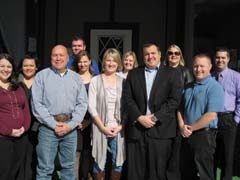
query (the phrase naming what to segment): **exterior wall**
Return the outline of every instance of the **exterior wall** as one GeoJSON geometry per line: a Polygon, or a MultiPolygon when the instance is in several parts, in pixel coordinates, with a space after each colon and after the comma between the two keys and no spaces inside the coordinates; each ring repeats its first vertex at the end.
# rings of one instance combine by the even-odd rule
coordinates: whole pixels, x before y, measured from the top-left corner
{"type": "MultiPolygon", "coordinates": [[[[115,8],[114,17],[110,17],[110,0],[90,0],[86,1],[76,0],[41,0],[41,1],[44,5],[44,10],[41,11],[44,20],[37,23],[40,28],[36,31],[43,31],[41,37],[37,36],[38,45],[40,45],[40,51],[37,53],[40,55],[43,67],[48,66],[50,62],[49,58],[52,47],[57,44],[63,44],[69,47],[73,34],[85,34],[84,29],[84,24],[89,22],[110,23],[108,22],[119,23],[130,23],[134,22],[139,24],[139,31],[138,46],[139,58],[141,61],[142,47],[143,43],[150,42],[155,42],[159,44],[163,54],[165,53],[167,37],[166,36],[166,23],[167,19],[166,12],[167,0],[147,0],[149,1],[139,0],[136,5],[136,1],[126,1],[128,0],[115,1],[114,10],[115,8]]],[[[25,29],[25,0],[11,0],[0,2],[4,4],[1,7],[5,6],[4,10],[7,10],[4,13],[8,22],[14,22],[12,23],[6,23],[7,41],[9,44],[10,49],[18,58],[22,57],[26,50],[25,29]],[[12,15],[13,12],[18,14],[13,16],[12,15]]],[[[174,28],[171,28],[173,24],[167,29],[170,29],[172,39],[174,39],[174,28]]],[[[168,16],[172,19],[175,19],[175,15],[173,16],[168,16]]],[[[35,0],[35,3],[40,3],[40,0],[39,0],[35,0]]],[[[175,0],[169,0],[169,2],[175,2],[175,0]]],[[[171,11],[176,9],[172,9],[173,5],[171,5],[171,11]]],[[[0,21],[5,25],[3,20],[0,21]]],[[[86,46],[90,47],[90,43],[86,46]]]]}
{"type": "MultiPolygon", "coordinates": [[[[86,34],[85,29],[86,23],[136,23],[139,25],[138,36],[138,42],[132,42],[137,44],[138,58],[140,61],[142,58],[142,45],[147,42],[155,42],[159,44],[163,56],[168,45],[172,43],[176,43],[182,47],[187,64],[191,67],[191,60],[195,50],[196,45],[201,44],[202,47],[210,47],[220,45],[225,45],[233,49],[240,49],[238,44],[239,40],[238,36],[239,28],[236,23],[231,23],[238,21],[240,15],[237,11],[232,16],[232,21],[225,20],[220,23],[221,27],[215,32],[216,27],[208,26],[204,24],[200,30],[201,32],[205,29],[209,29],[210,32],[214,32],[214,37],[207,41],[204,40],[205,36],[201,37],[194,34],[197,21],[194,21],[198,15],[194,10],[197,1],[181,0],[146,0],[133,1],[123,0],[119,1],[105,0],[89,0],[85,1],[81,0],[9,0],[5,1],[1,0],[0,3],[1,10],[0,25],[8,49],[15,59],[18,60],[24,55],[27,49],[27,38],[32,35],[37,38],[38,45],[37,52],[44,68],[50,64],[49,58],[52,47],[57,44],[63,44],[70,48],[71,39],[74,34],[86,34]],[[36,17],[34,22],[28,20],[29,15],[25,12],[33,13],[36,17]],[[26,8],[31,8],[31,6],[36,6],[38,12],[33,12],[26,8]],[[114,7],[111,6],[114,1],[114,7]],[[29,28],[35,26],[35,28],[29,28]]],[[[208,22],[209,19],[203,18],[203,22],[208,22]]],[[[222,14],[222,17],[230,17],[225,14],[222,14]]],[[[217,18],[212,21],[217,21],[217,18]]],[[[87,44],[89,49],[90,44],[87,44]]]]}
{"type": "Polygon", "coordinates": [[[70,42],[74,34],[84,34],[84,23],[87,22],[108,22],[109,18],[109,0],[92,0],[84,1],[84,2],[80,0],[79,1],[73,0],[62,0],[60,1],[59,10],[59,42],[62,42],[67,45],[70,46],[70,42]]]}
{"type": "MultiPolygon", "coordinates": [[[[74,34],[85,34],[84,29],[84,24],[88,22],[92,22],[107,23],[111,22],[111,18],[115,20],[111,23],[139,23],[139,36],[138,51],[141,57],[142,47],[143,43],[150,42],[155,42],[159,44],[161,48],[165,48],[166,39],[165,35],[166,13],[166,0],[158,1],[160,0],[147,0],[149,1],[141,0],[137,2],[125,0],[115,1],[115,7],[114,17],[110,17],[110,1],[108,0],[98,1],[100,0],[89,0],[84,2],[73,0],[61,0],[59,6],[58,33],[58,43],[62,43],[70,47],[70,42],[74,34]]],[[[86,45],[90,48],[90,43],[86,45]]]]}
{"type": "Polygon", "coordinates": [[[116,1],[115,7],[116,7],[115,17],[115,21],[118,22],[130,23],[134,22],[139,23],[139,24],[138,53],[139,51],[138,60],[141,61],[142,59],[142,45],[145,43],[153,42],[157,43],[160,47],[160,48],[163,53],[164,54],[166,42],[166,15],[167,9],[166,4],[166,0],[160,0],[162,1],[157,0],[139,1],[134,1],[123,0],[119,1],[116,1]]]}
{"type": "MultiPolygon", "coordinates": [[[[56,32],[57,26],[57,0],[46,0],[45,3],[45,13],[44,11],[45,17],[44,21],[44,26],[43,31],[44,29],[43,45],[43,49],[42,51],[43,55],[41,60],[43,65],[43,67],[49,66],[50,64],[50,55],[52,47],[57,44],[57,30],[56,32]]],[[[39,39],[38,39],[39,41],[41,40],[39,39]]]]}
{"type": "Polygon", "coordinates": [[[1,12],[0,21],[0,27],[2,31],[4,37],[3,38],[6,42],[6,46],[9,51],[9,52],[18,62],[20,58],[22,58],[25,52],[25,0],[11,0],[3,1],[4,0],[0,1],[1,12]]]}
{"type": "Polygon", "coordinates": [[[46,33],[45,39],[46,39],[44,47],[44,65],[46,66],[50,64],[48,60],[51,49],[55,44],[61,44],[65,45],[70,49],[71,41],[73,35],[78,34],[84,34],[84,22],[107,22],[109,18],[108,16],[109,8],[109,1],[105,0],[100,1],[96,0],[81,1],[79,0],[52,0],[50,1],[46,0],[46,5],[45,14],[47,14],[45,18],[45,24],[46,28],[45,29],[46,33]],[[56,21],[58,25],[56,27],[56,21]]]}

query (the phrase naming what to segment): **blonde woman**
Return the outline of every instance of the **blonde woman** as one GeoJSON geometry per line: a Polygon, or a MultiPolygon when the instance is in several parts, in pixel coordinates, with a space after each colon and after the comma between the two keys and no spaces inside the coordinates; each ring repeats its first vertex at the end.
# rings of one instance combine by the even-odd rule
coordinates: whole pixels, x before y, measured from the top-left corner
{"type": "Polygon", "coordinates": [[[117,73],[119,76],[124,78],[125,80],[127,76],[129,71],[138,66],[137,57],[135,53],[136,52],[130,51],[129,51],[125,53],[124,54],[122,58],[122,62],[123,70],[117,73]]]}
{"type": "Polygon", "coordinates": [[[92,139],[92,155],[94,159],[94,164],[93,171],[95,180],[100,180],[105,179],[105,173],[104,168],[106,163],[107,155],[107,151],[108,147],[112,155],[112,169],[111,178],[116,180],[120,179],[122,168],[123,163],[125,159],[125,152],[123,131],[123,122],[121,118],[120,107],[120,103],[122,92],[122,83],[123,79],[115,74],[121,67],[121,60],[120,53],[115,48],[107,49],[103,56],[102,67],[103,73],[97,76],[93,77],[90,83],[89,90],[89,103],[88,110],[91,115],[93,120],[92,139]]]}
{"type": "Polygon", "coordinates": [[[185,67],[185,63],[182,52],[179,46],[173,44],[169,46],[167,50],[165,62],[166,66],[171,66],[169,67],[177,68],[182,78],[184,84],[186,84],[193,81],[193,77],[191,73],[188,68],[185,67]]]}
{"type": "MultiPolygon", "coordinates": [[[[177,69],[179,73],[179,77],[180,75],[182,80],[183,85],[185,85],[193,81],[193,77],[188,68],[184,66],[186,65],[185,64],[182,52],[179,46],[173,44],[168,47],[166,55],[166,61],[165,59],[166,66],[172,67],[177,69]]],[[[180,170],[180,156],[181,140],[181,136],[179,132],[176,138],[175,136],[175,138],[173,142],[173,149],[171,157],[171,160],[169,164],[168,171],[168,178],[171,179],[181,179],[180,170]]]]}

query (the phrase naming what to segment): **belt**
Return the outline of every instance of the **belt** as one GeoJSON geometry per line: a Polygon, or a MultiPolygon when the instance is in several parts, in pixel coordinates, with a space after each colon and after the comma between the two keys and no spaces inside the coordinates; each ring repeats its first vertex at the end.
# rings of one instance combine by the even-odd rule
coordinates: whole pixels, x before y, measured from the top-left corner
{"type": "Polygon", "coordinates": [[[234,115],[234,112],[232,111],[229,111],[225,112],[218,112],[218,116],[220,117],[230,115],[234,115]]]}
{"type": "Polygon", "coordinates": [[[194,131],[194,133],[199,132],[205,131],[209,131],[213,132],[217,131],[217,128],[204,128],[194,131]]]}
{"type": "Polygon", "coordinates": [[[53,115],[54,119],[58,122],[64,122],[72,118],[72,116],[70,113],[69,115],[65,114],[61,114],[57,115],[53,115]]]}

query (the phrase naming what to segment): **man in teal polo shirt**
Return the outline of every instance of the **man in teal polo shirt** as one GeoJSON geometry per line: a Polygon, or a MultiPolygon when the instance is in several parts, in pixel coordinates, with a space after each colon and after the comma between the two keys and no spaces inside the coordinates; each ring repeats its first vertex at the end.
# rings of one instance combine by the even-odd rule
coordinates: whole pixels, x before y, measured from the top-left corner
{"type": "Polygon", "coordinates": [[[178,113],[178,120],[179,126],[181,133],[184,138],[182,142],[181,166],[182,176],[182,180],[190,180],[197,179],[199,175],[200,180],[208,179],[209,180],[214,180],[213,159],[214,154],[216,146],[215,135],[216,137],[217,121],[217,113],[223,111],[224,97],[224,92],[222,87],[217,83],[215,79],[211,77],[210,72],[212,66],[210,57],[205,54],[199,54],[194,57],[193,66],[193,72],[195,79],[195,81],[186,86],[183,93],[182,101],[182,105],[178,113]]]}

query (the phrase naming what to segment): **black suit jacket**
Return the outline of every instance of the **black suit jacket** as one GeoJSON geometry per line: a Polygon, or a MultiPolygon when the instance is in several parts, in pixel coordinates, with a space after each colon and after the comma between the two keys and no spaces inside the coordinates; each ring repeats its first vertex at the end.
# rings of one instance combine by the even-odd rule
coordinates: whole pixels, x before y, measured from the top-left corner
{"type": "Polygon", "coordinates": [[[136,122],[137,118],[142,115],[146,115],[147,105],[147,95],[145,79],[145,67],[140,67],[130,71],[124,84],[123,91],[123,103],[125,110],[127,113],[127,120],[125,125],[125,129],[127,140],[130,139],[136,140],[143,137],[145,133],[152,138],[159,138],[164,139],[174,137],[176,136],[176,130],[177,126],[176,117],[176,110],[180,103],[181,99],[182,89],[183,83],[179,74],[176,69],[168,67],[160,67],[154,80],[150,94],[149,101],[149,106],[151,113],[155,114],[159,121],[155,126],[149,129],[143,127],[140,123],[136,122]]]}

